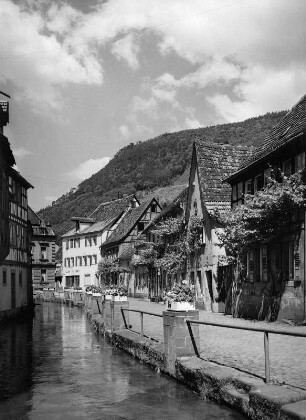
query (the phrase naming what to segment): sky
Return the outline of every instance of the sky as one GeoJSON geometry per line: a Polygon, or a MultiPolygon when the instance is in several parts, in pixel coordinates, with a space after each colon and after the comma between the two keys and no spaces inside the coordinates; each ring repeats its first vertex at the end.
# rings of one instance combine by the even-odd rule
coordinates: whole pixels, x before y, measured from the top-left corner
{"type": "Polygon", "coordinates": [[[306,0],[71,0],[0,0],[0,90],[10,94],[10,123],[4,131],[11,144],[18,170],[35,188],[29,192],[29,204],[35,210],[45,207],[106,165],[119,149],[132,142],[143,141],[163,133],[224,123],[239,121],[268,112],[290,109],[306,92],[306,0]]]}

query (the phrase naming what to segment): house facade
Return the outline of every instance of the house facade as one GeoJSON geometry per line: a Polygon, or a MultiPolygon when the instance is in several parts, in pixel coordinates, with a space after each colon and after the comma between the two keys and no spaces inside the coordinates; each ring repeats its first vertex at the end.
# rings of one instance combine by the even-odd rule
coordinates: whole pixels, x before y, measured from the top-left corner
{"type": "Polygon", "coordinates": [[[32,309],[32,292],[31,269],[30,242],[31,228],[28,222],[28,213],[27,190],[32,187],[17,171],[12,168],[15,162],[8,140],[3,134],[3,127],[9,122],[8,113],[8,102],[1,102],[0,107],[0,223],[0,319],[17,315],[26,311],[32,309]]]}
{"type": "Polygon", "coordinates": [[[167,244],[173,242],[173,235],[163,235],[161,238],[157,232],[160,225],[168,220],[178,219],[183,220],[185,214],[187,197],[189,189],[185,187],[146,227],[139,235],[135,243],[134,265],[133,270],[135,278],[135,283],[139,285],[144,284],[143,291],[139,287],[135,292],[136,296],[146,297],[153,301],[162,301],[164,292],[170,289],[175,283],[179,283],[186,278],[186,264],[182,270],[179,270],[175,273],[170,273],[159,265],[158,258],[162,257],[167,244]],[[162,244],[160,252],[157,251],[159,244],[162,244]]]}
{"type": "Polygon", "coordinates": [[[146,227],[162,210],[156,199],[153,198],[146,201],[135,208],[130,208],[117,226],[113,229],[108,238],[101,246],[101,251],[102,263],[109,262],[117,263],[110,277],[113,284],[119,284],[124,285],[128,288],[128,292],[130,296],[140,297],[148,295],[148,280],[147,276],[141,278],[136,276],[131,263],[133,255],[135,254],[135,244],[139,235],[146,227]]]}
{"type": "Polygon", "coordinates": [[[31,250],[32,258],[32,280],[33,288],[46,287],[55,288],[55,270],[56,266],[55,261],[55,254],[57,249],[55,233],[49,224],[46,224],[29,206],[28,211],[29,220],[31,224],[32,228],[31,250]]]}
{"type": "MultiPolygon", "coordinates": [[[[306,244],[305,231],[305,211],[301,209],[296,211],[291,221],[285,226],[277,240],[255,245],[249,250],[245,264],[246,272],[240,273],[242,279],[237,292],[236,312],[238,316],[257,319],[273,320],[280,319],[289,319],[298,322],[305,320],[306,316],[305,289],[306,268],[305,261],[306,244]]],[[[242,204],[244,200],[244,194],[253,194],[264,187],[267,183],[270,177],[274,177],[281,172],[287,177],[305,168],[306,134],[306,95],[281,119],[262,144],[247,162],[227,179],[232,189],[231,203],[233,208],[242,204]]]]}
{"type": "Polygon", "coordinates": [[[195,286],[197,307],[207,311],[224,312],[224,304],[218,300],[217,282],[218,278],[218,268],[223,262],[227,252],[220,244],[217,234],[218,230],[222,230],[222,226],[218,220],[217,212],[221,213],[230,209],[231,203],[231,190],[228,185],[222,183],[224,178],[238,168],[245,159],[251,154],[252,148],[244,146],[235,146],[228,144],[209,143],[197,138],[194,143],[190,173],[189,186],[186,214],[186,223],[190,224],[195,220],[201,221],[203,226],[200,236],[200,245],[190,256],[188,272],[190,283],[195,286]]]}
{"type": "Polygon", "coordinates": [[[10,146],[8,139],[3,135],[3,125],[6,125],[6,120],[3,115],[2,107],[0,105],[0,174],[0,266],[7,255],[9,251],[9,195],[8,174],[8,170],[15,164],[15,160],[12,152],[10,146]]]}
{"type": "Polygon", "coordinates": [[[100,259],[100,248],[127,212],[131,209],[139,205],[135,196],[131,195],[123,198],[100,204],[88,217],[73,217],[72,220],[75,224],[74,228],[62,236],[62,285],[65,287],[80,287],[84,288],[90,285],[94,285],[98,286],[100,282],[99,276],[97,272],[100,259]]]}
{"type": "Polygon", "coordinates": [[[31,232],[31,227],[28,220],[27,190],[32,187],[19,173],[12,168],[9,168],[8,173],[9,197],[9,230],[10,234],[9,247],[9,252],[2,264],[0,268],[0,317],[7,317],[16,315],[21,312],[30,309],[32,304],[32,285],[31,262],[30,244],[31,232]]]}

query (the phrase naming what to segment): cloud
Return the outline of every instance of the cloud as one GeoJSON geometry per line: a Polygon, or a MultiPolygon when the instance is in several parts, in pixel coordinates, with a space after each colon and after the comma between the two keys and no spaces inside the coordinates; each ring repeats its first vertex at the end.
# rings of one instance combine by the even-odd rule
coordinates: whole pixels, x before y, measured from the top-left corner
{"type": "Polygon", "coordinates": [[[130,34],[114,43],[111,50],[114,56],[119,60],[125,60],[130,68],[133,70],[137,70],[139,66],[138,58],[138,54],[140,49],[139,45],[135,43],[135,37],[131,34],[130,34]]]}
{"type": "Polygon", "coordinates": [[[131,134],[130,131],[129,127],[127,125],[123,125],[119,127],[119,132],[122,138],[126,140],[127,139],[129,139],[131,134]]]}
{"type": "MultiPolygon", "coordinates": [[[[271,104],[270,100],[265,103],[266,92],[273,92],[274,80],[281,80],[287,72],[290,80],[296,79],[295,93],[304,89],[306,74],[305,42],[306,38],[305,20],[306,2],[296,0],[270,0],[253,2],[226,0],[166,0],[117,0],[99,1],[86,13],[64,2],[34,1],[15,3],[9,0],[1,0],[0,5],[0,25],[5,36],[0,39],[1,60],[0,73],[0,82],[10,81],[17,87],[16,100],[26,94],[29,104],[39,112],[45,112],[47,108],[60,109],[63,103],[62,88],[69,84],[101,85],[103,81],[103,63],[110,53],[120,62],[124,60],[132,70],[139,70],[141,66],[138,56],[147,54],[143,40],[154,40],[156,50],[160,55],[160,60],[175,56],[186,61],[193,69],[183,75],[154,76],[157,82],[151,91],[153,99],[146,98],[139,92],[135,93],[134,107],[144,105],[147,112],[152,109],[153,120],[158,113],[153,102],[167,104],[175,112],[179,112],[183,106],[179,95],[183,90],[198,89],[206,96],[208,87],[220,90],[207,95],[209,105],[215,106],[215,111],[220,118],[242,118],[246,113],[240,102],[251,108],[251,102],[271,104]],[[225,102],[220,99],[224,95],[234,102],[235,113],[225,113],[225,102]],[[267,73],[270,84],[261,83],[262,89],[256,91],[254,83],[267,73]],[[239,100],[231,99],[238,94],[239,100]],[[257,75],[258,68],[262,76],[257,75]]],[[[276,107],[283,106],[283,97],[290,97],[292,82],[288,81],[282,86],[283,94],[277,96],[276,107]]]]}
{"type": "Polygon", "coordinates": [[[19,148],[13,150],[13,155],[14,153],[15,158],[22,159],[23,159],[27,156],[32,154],[32,152],[28,150],[23,147],[19,147],[19,148]]]}
{"type": "Polygon", "coordinates": [[[95,173],[107,165],[111,158],[107,157],[102,157],[104,158],[93,159],[89,159],[78,166],[67,174],[69,177],[78,181],[82,181],[88,178],[95,173]]]}
{"type": "Polygon", "coordinates": [[[26,95],[28,106],[32,106],[37,112],[43,112],[50,108],[59,109],[62,105],[61,87],[67,84],[101,84],[103,79],[101,66],[97,59],[94,51],[88,45],[78,46],[72,46],[67,38],[56,37],[60,34],[63,35],[63,26],[71,27],[76,17],[73,9],[66,6],[61,8],[53,6],[47,18],[39,11],[25,8],[8,0],[1,0],[0,5],[0,25],[5,37],[0,37],[1,64],[0,69],[0,82],[12,82],[16,88],[14,98],[19,100],[26,95]]]}

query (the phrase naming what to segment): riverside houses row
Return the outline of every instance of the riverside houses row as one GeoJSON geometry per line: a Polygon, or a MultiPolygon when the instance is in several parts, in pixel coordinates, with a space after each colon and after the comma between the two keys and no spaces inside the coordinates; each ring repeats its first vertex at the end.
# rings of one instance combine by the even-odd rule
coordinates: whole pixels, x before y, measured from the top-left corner
{"type": "Polygon", "coordinates": [[[85,287],[91,285],[99,285],[99,277],[97,273],[98,263],[101,259],[100,254],[100,248],[121,221],[130,210],[138,207],[139,203],[134,194],[123,198],[100,204],[88,217],[72,217],[75,227],[62,236],[62,283],[64,287],[85,287]]]}
{"type": "Polygon", "coordinates": [[[8,122],[8,102],[1,102],[0,105],[0,210],[0,225],[1,229],[0,234],[0,320],[4,318],[17,315],[32,308],[32,286],[30,245],[31,227],[28,218],[27,190],[32,187],[13,167],[15,161],[8,140],[3,134],[3,128],[8,122]]]}
{"type": "MultiPolygon", "coordinates": [[[[260,244],[249,251],[246,263],[246,273],[241,272],[235,300],[228,298],[233,296],[233,266],[229,265],[228,251],[220,242],[218,234],[224,229],[219,217],[244,203],[244,193],[251,194],[263,188],[273,169],[280,168],[286,176],[305,168],[306,100],[304,96],[280,121],[272,130],[263,143],[256,149],[248,146],[227,144],[227,138],[218,138],[218,143],[209,142],[204,139],[195,139],[188,185],[186,191],[182,190],[163,210],[155,198],[142,203],[123,207],[118,214],[114,210],[110,216],[98,218],[94,213],[88,218],[75,218],[76,228],[63,237],[63,267],[66,279],[64,286],[98,284],[102,282],[127,285],[129,296],[148,298],[161,301],[164,291],[185,280],[194,285],[196,293],[196,306],[207,311],[231,313],[242,317],[271,320],[287,318],[296,321],[305,320],[306,302],[305,282],[306,274],[305,262],[306,240],[304,232],[305,212],[300,210],[284,230],[281,239],[276,243],[260,244]],[[191,252],[185,264],[181,264],[178,270],[166,270],[156,256],[156,242],[159,223],[178,216],[187,227],[192,225],[194,219],[200,220],[199,244],[191,252]],[[151,260],[147,257],[153,249],[155,255],[151,260]],[[89,275],[89,264],[93,266],[89,275]],[[89,262],[93,255],[97,256],[89,262]]],[[[169,234],[164,243],[165,248],[174,241],[169,234]]],[[[110,206],[115,202],[101,204],[101,208],[110,206]]]]}

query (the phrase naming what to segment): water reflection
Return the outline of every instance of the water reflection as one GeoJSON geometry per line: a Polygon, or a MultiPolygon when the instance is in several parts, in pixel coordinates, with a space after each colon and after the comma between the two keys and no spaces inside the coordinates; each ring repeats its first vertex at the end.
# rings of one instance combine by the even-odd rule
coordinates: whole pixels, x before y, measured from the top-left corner
{"type": "Polygon", "coordinates": [[[209,402],[202,401],[190,391],[170,378],[158,374],[151,369],[140,364],[130,356],[112,346],[93,332],[81,309],[46,303],[36,308],[35,320],[19,324],[12,323],[1,328],[0,335],[0,419],[98,419],[174,419],[178,420],[201,419],[244,419],[244,417],[228,409],[209,402]]]}

